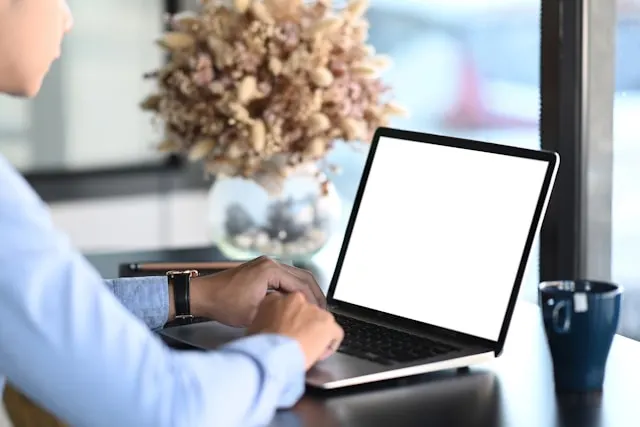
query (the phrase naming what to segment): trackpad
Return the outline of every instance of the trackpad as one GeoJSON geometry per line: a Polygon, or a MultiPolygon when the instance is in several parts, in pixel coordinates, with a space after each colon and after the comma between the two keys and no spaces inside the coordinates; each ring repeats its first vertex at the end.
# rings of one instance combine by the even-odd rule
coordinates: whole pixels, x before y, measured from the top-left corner
{"type": "Polygon", "coordinates": [[[209,322],[197,323],[189,325],[178,326],[165,329],[159,332],[160,334],[199,349],[210,350],[245,336],[245,329],[227,326],[217,322],[211,321],[209,322]]]}
{"type": "Polygon", "coordinates": [[[312,384],[322,384],[333,381],[361,376],[381,371],[382,365],[340,353],[336,353],[327,359],[316,364],[307,372],[307,381],[312,384]]]}

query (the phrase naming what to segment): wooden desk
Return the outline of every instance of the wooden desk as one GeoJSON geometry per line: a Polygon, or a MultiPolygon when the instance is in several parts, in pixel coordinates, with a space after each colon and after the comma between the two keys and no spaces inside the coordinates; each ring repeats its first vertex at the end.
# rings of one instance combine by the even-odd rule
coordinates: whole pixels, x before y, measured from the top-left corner
{"type": "MultiPolygon", "coordinates": [[[[375,427],[379,426],[406,427],[484,427],[495,426],[534,427],[637,427],[640,402],[640,343],[616,335],[609,359],[603,395],[589,396],[556,396],[554,391],[551,363],[537,307],[521,301],[516,309],[503,356],[487,365],[476,367],[467,373],[446,372],[430,374],[415,378],[362,387],[344,392],[330,393],[309,392],[292,411],[278,413],[272,423],[271,427],[375,427]]],[[[144,260],[194,261],[222,259],[218,252],[210,248],[192,250],[100,255],[89,258],[107,277],[117,274],[117,263],[144,260]]]]}

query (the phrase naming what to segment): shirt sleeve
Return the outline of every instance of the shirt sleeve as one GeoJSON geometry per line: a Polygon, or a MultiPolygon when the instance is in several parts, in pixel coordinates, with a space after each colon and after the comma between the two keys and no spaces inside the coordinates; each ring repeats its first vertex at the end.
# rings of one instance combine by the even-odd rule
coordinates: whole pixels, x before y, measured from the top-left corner
{"type": "Polygon", "coordinates": [[[169,306],[168,285],[167,278],[163,276],[141,277],[110,279],[104,281],[106,285],[123,305],[133,314],[144,322],[151,329],[158,329],[165,325],[168,319],[169,306]]]}
{"type": "Polygon", "coordinates": [[[255,426],[267,424],[277,408],[291,406],[304,391],[304,358],[298,344],[289,338],[273,335],[263,335],[244,338],[214,352],[178,352],[167,347],[145,324],[122,305],[91,266],[52,225],[45,207],[18,174],[4,166],[0,158],[0,320],[0,370],[17,389],[70,425],[99,427],[124,426],[226,426],[255,426]]]}

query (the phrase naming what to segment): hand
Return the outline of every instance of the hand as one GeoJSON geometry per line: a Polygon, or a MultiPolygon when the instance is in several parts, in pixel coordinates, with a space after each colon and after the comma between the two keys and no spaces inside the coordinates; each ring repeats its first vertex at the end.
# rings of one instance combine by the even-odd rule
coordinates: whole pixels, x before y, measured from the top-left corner
{"type": "Polygon", "coordinates": [[[298,342],[305,356],[305,366],[307,370],[317,362],[333,354],[339,346],[344,336],[342,328],[338,325],[330,312],[308,303],[304,296],[300,293],[285,295],[274,293],[267,296],[262,303],[254,320],[248,330],[248,334],[270,333],[288,336],[298,342]]]}
{"type": "Polygon", "coordinates": [[[191,292],[191,304],[194,315],[206,317],[231,326],[248,326],[253,320],[260,304],[267,294],[268,289],[285,293],[298,292],[305,296],[308,301],[323,308],[326,306],[326,300],[316,280],[310,272],[277,262],[267,257],[261,257],[235,267],[216,274],[192,279],[191,292]]]}

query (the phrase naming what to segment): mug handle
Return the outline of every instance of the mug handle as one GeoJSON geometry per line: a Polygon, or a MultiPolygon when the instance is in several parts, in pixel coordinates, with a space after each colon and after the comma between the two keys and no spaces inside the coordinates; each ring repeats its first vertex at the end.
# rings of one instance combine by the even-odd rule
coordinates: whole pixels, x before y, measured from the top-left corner
{"type": "Polygon", "coordinates": [[[554,307],[552,313],[552,323],[554,331],[559,334],[564,334],[569,332],[571,327],[571,302],[566,300],[557,302],[557,303],[554,307]],[[560,313],[563,308],[565,309],[562,317],[560,313]]]}

